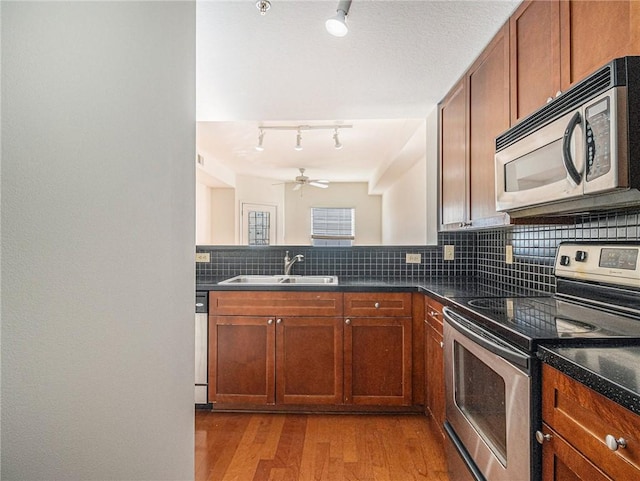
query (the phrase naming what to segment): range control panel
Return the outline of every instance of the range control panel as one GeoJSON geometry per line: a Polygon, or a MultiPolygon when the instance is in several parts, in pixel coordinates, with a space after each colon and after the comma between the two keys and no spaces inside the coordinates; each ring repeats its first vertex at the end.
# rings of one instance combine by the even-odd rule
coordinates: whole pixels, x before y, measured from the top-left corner
{"type": "Polygon", "coordinates": [[[556,254],[555,265],[555,276],[560,277],[640,288],[640,244],[628,243],[568,243],[559,244],[556,254]]]}

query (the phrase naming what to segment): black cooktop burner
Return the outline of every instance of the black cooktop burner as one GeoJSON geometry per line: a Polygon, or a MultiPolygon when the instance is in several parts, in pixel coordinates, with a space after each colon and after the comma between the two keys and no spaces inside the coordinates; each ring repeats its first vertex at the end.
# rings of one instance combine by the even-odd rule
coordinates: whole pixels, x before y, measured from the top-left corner
{"type": "Polygon", "coordinates": [[[533,351],[539,342],[544,341],[600,340],[605,341],[620,339],[636,339],[640,342],[640,319],[633,317],[564,300],[557,297],[492,297],[454,300],[475,314],[474,318],[484,326],[527,350],[533,351]]]}

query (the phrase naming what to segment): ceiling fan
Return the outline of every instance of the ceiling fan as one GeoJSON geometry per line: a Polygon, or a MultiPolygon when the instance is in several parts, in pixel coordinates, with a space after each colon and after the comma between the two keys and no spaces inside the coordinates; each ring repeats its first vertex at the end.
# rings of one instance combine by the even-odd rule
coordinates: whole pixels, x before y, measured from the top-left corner
{"type": "Polygon", "coordinates": [[[326,188],[330,185],[328,180],[314,179],[309,179],[309,177],[304,175],[306,168],[299,168],[300,173],[301,174],[295,177],[293,189],[294,191],[299,190],[305,185],[309,185],[320,188],[326,188]]]}

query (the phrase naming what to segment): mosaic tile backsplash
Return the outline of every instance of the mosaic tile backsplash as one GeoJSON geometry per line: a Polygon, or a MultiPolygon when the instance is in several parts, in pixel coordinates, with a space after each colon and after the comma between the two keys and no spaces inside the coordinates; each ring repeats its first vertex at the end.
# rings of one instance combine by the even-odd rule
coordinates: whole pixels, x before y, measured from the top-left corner
{"type": "Polygon", "coordinates": [[[289,250],[290,256],[303,254],[306,261],[293,265],[292,274],[313,275],[336,275],[345,280],[370,279],[384,281],[416,281],[436,277],[474,277],[493,283],[523,287],[547,293],[555,291],[555,278],[553,274],[553,265],[556,247],[561,241],[600,240],[640,240],[640,211],[614,212],[580,216],[573,223],[558,225],[531,225],[479,231],[441,233],[438,237],[438,246],[362,246],[341,248],[293,246],[243,247],[197,246],[197,252],[210,252],[210,263],[196,263],[196,277],[199,283],[212,282],[242,274],[282,274],[284,253],[289,250]],[[443,259],[443,245],[455,245],[455,258],[452,262],[443,259]],[[405,259],[407,253],[422,254],[421,264],[406,264],[405,259]],[[505,245],[513,245],[514,264],[505,264],[505,245]]]}

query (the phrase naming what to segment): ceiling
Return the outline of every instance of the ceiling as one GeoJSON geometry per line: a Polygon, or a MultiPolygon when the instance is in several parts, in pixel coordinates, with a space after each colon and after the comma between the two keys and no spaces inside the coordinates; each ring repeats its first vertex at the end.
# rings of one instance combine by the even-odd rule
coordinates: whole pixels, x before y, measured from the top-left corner
{"type": "Polygon", "coordinates": [[[323,22],[335,13],[339,0],[307,1],[271,0],[271,7],[265,16],[260,15],[253,0],[197,2],[197,150],[204,160],[210,184],[233,185],[233,175],[238,174],[292,181],[301,166],[309,177],[340,181],[369,181],[397,159],[416,131],[423,132],[425,118],[476,57],[517,6],[521,0],[486,1],[430,0],[396,1],[353,0],[348,16],[349,33],[342,39],[328,35],[323,22]],[[255,151],[259,126],[354,125],[340,131],[341,150],[334,149],[333,130],[302,130],[302,151],[295,151],[296,131],[266,130],[262,152],[255,151]]]}

